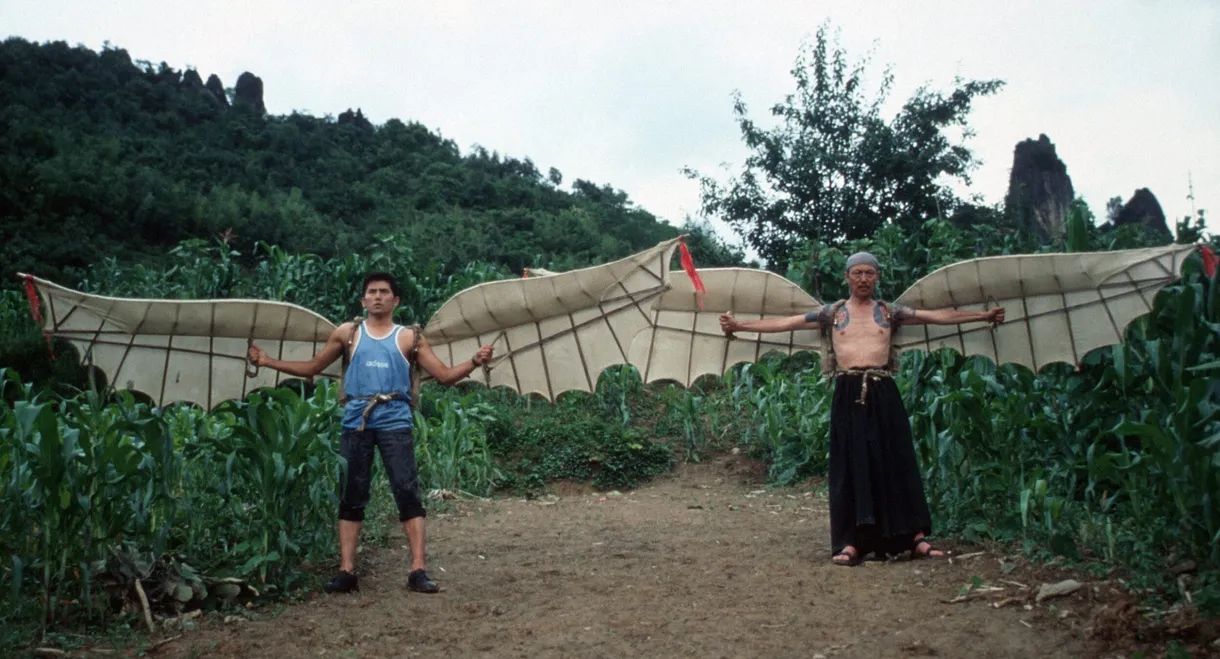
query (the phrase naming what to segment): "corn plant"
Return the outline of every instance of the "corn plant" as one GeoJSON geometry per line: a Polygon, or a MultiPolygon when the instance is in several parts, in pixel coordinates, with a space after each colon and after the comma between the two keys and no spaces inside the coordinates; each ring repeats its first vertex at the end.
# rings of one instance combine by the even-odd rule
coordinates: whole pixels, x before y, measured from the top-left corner
{"type": "Polygon", "coordinates": [[[107,545],[132,538],[162,553],[178,507],[171,489],[183,465],[165,424],[127,396],[120,396],[118,403],[103,407],[96,395],[60,403],[33,395],[27,386],[25,398],[17,400],[0,420],[0,440],[4,446],[2,462],[7,475],[4,492],[4,515],[0,519],[3,543],[12,548],[11,592],[17,597],[27,575],[33,577],[42,606],[44,623],[60,617],[70,605],[68,590],[90,599],[90,562],[102,556],[107,545]]]}
{"type": "Polygon", "coordinates": [[[737,430],[742,441],[770,460],[769,475],[777,482],[790,485],[812,476],[825,473],[829,449],[829,432],[830,387],[819,377],[816,366],[791,373],[780,359],[769,358],[754,364],[744,365],[735,370],[726,391],[733,407],[739,411],[737,430]]]}
{"type": "Polygon", "coordinates": [[[232,548],[232,556],[240,561],[238,575],[256,575],[261,582],[278,582],[295,559],[320,555],[319,549],[331,546],[329,531],[338,503],[339,461],[336,456],[338,436],[333,420],[338,415],[332,387],[322,385],[319,402],[311,402],[286,389],[253,393],[248,403],[225,410],[235,416],[232,432],[213,441],[211,448],[214,464],[224,475],[221,492],[230,505],[229,514],[247,518],[257,531],[232,548]]]}
{"type": "Polygon", "coordinates": [[[618,418],[624,426],[630,424],[632,419],[631,402],[643,392],[643,384],[638,371],[633,365],[623,365],[606,369],[600,376],[597,386],[597,399],[606,412],[618,418]]]}
{"type": "Polygon", "coordinates": [[[309,400],[285,390],[254,394],[248,403],[232,403],[210,414],[187,407],[154,410],[122,393],[110,401],[93,391],[65,401],[41,393],[0,368],[0,394],[14,403],[0,407],[0,541],[10,557],[0,571],[7,605],[0,616],[30,619],[34,607],[42,629],[69,620],[76,611],[105,611],[108,598],[98,599],[95,587],[101,571],[126,570],[134,580],[149,580],[149,595],[183,599],[207,596],[204,581],[223,572],[248,575],[284,588],[294,581],[298,561],[332,553],[337,484],[342,465],[337,453],[337,405],[335,387],[322,384],[309,400]]]}
{"type": "Polygon", "coordinates": [[[462,394],[449,389],[442,395],[431,398],[429,415],[416,412],[414,434],[421,488],[430,491],[437,490],[487,496],[503,476],[495,463],[488,445],[484,425],[493,418],[493,411],[490,405],[479,401],[479,395],[475,393],[462,394]]]}

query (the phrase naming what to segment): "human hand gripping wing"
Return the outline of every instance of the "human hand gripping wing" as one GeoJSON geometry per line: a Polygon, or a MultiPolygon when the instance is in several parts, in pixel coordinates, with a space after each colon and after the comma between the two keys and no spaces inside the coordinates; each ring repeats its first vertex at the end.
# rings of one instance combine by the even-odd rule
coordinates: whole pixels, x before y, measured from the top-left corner
{"type": "Polygon", "coordinates": [[[1138,317],[1151,311],[1157,291],[1180,278],[1182,265],[1196,246],[1173,245],[1162,247],[1105,252],[1017,255],[980,258],[949,265],[920,279],[894,302],[917,309],[981,310],[1004,306],[1006,321],[996,327],[978,322],[959,325],[902,325],[894,338],[898,351],[917,349],[930,352],[946,346],[967,355],[981,355],[999,363],[1021,364],[1036,372],[1054,361],[1078,365],[1091,349],[1122,342],[1124,329],[1138,317]]]}
{"type": "MultiPolygon", "coordinates": [[[[270,355],[281,360],[309,360],[323,347],[335,326],[317,313],[290,303],[248,299],[182,300],[116,298],[78,292],[29,275],[21,275],[42,299],[41,311],[44,332],[68,341],[79,351],[82,363],[100,368],[113,388],[138,391],[148,395],[156,406],[188,401],[210,410],[226,400],[243,398],[256,388],[277,386],[294,377],[265,368],[247,377],[247,343],[253,339],[270,355]]],[[[338,362],[321,373],[326,377],[340,377],[338,362]]]]}
{"type": "Polygon", "coordinates": [[[819,350],[822,335],[814,329],[779,333],[738,333],[731,339],[721,332],[719,314],[729,311],[742,320],[786,317],[818,310],[823,305],[797,285],[781,276],[764,270],[741,268],[719,268],[698,271],[708,292],[703,296],[701,309],[692,281],[684,270],[670,272],[671,288],[653,304],[651,325],[635,333],[629,353],[630,361],[639,371],[644,382],[671,380],[689,388],[702,374],[722,375],[737,363],[757,361],[768,352],[777,351],[789,355],[802,350],[819,350]]]}
{"type": "Polygon", "coordinates": [[[428,322],[423,331],[439,360],[451,366],[466,360],[482,345],[493,344],[497,353],[485,369],[474,371],[469,378],[491,387],[505,386],[523,395],[535,393],[551,400],[566,390],[594,391],[601,371],[610,366],[627,363],[629,345],[635,335],[652,324],[652,306],[668,289],[671,274],[668,266],[680,240],[676,238],[609,264],[555,274],[535,271],[526,278],[483,283],[461,291],[445,303],[428,322]]]}

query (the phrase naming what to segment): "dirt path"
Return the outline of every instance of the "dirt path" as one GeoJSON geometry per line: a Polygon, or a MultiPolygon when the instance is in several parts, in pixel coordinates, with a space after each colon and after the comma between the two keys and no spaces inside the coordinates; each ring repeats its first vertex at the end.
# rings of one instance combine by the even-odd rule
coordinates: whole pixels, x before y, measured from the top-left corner
{"type": "Polygon", "coordinates": [[[993,554],[959,560],[871,562],[850,570],[830,564],[827,553],[829,532],[825,499],[796,490],[765,490],[756,464],[732,457],[686,468],[647,487],[621,495],[572,492],[557,499],[463,502],[456,511],[429,519],[430,571],[445,589],[438,595],[407,594],[405,541],[362,554],[362,593],[349,596],[318,595],[277,615],[240,623],[211,622],[154,652],[157,657],[682,657],[1093,657],[1080,630],[1087,624],[1088,588],[1049,606],[992,608],[1000,593],[967,603],[944,604],[976,575],[990,584],[1024,579],[1022,569],[1003,575],[993,554]]]}

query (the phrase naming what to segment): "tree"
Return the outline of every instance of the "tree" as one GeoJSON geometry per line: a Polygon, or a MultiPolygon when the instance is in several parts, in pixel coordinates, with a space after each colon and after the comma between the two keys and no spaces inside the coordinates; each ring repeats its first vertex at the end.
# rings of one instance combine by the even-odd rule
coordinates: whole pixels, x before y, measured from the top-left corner
{"type": "Polygon", "coordinates": [[[1004,82],[955,79],[953,89],[945,93],[921,86],[888,123],[880,115],[894,79],[887,67],[873,99],[864,94],[866,60],[852,64],[842,48],[829,42],[825,24],[818,30],[814,43],[803,48],[792,71],[797,90],[770,109],[780,125],[769,130],[758,126],[748,115],[746,105],[738,93],[733,110],[744,141],[751,151],[741,174],[724,184],[688,168],[683,172],[701,183],[702,212],[725,219],[772,267],[784,264],[799,241],[817,239],[835,242],[865,238],[889,221],[913,230],[931,216],[947,217],[958,201],[946,184],[953,177],[969,183],[968,172],[978,163],[964,143],[972,134],[965,121],[975,99],[998,92],[1004,82]],[[952,128],[960,129],[961,140],[952,140],[952,128]]]}
{"type": "MultiPolygon", "coordinates": [[[[740,247],[730,244],[717,235],[713,227],[706,221],[700,221],[687,216],[679,231],[686,236],[685,240],[697,268],[743,267],[747,265],[757,267],[756,261],[747,264],[744,252],[740,247]]],[[[675,257],[675,268],[677,263],[677,257],[675,257]]]]}

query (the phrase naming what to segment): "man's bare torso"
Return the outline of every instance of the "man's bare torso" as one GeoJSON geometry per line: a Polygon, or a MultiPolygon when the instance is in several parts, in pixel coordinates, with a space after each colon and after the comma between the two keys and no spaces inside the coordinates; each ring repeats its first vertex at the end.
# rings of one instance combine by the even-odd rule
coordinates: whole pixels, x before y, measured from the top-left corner
{"type": "Polygon", "coordinates": [[[892,318],[887,318],[882,306],[872,299],[861,302],[851,298],[837,310],[834,318],[829,319],[832,324],[831,332],[835,356],[839,368],[883,367],[889,362],[893,325],[892,318]]]}

